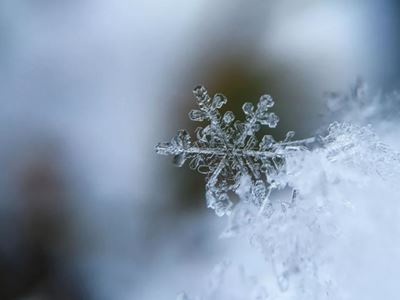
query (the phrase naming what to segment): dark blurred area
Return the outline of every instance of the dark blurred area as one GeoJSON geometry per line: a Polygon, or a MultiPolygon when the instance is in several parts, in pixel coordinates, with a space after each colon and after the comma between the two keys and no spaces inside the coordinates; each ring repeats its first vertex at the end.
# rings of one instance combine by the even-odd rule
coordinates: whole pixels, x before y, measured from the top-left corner
{"type": "Polygon", "coordinates": [[[215,245],[222,222],[205,208],[203,177],[186,169],[176,170],[165,157],[157,157],[153,149],[156,142],[168,140],[179,127],[194,130],[196,125],[189,122],[187,114],[194,105],[191,89],[200,82],[212,93],[222,92],[230,98],[226,108],[240,117],[242,103],[256,100],[263,94],[270,93],[276,101],[275,111],[281,118],[279,127],[270,133],[280,139],[289,130],[295,130],[299,138],[311,135],[327,121],[323,116],[326,109],[322,95],[325,91],[346,90],[360,76],[374,87],[385,90],[397,89],[399,83],[400,5],[395,1],[237,1],[177,1],[110,1],[102,0],[64,1],[2,0],[0,4],[0,178],[0,299],[172,299],[182,286],[195,287],[224,248],[215,245]]]}

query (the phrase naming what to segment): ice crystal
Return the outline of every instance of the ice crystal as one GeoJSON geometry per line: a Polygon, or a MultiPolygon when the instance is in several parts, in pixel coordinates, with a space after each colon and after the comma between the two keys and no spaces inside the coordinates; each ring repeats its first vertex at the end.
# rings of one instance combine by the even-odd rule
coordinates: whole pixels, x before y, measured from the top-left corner
{"type": "Polygon", "coordinates": [[[261,96],[256,106],[249,102],[245,103],[242,107],[246,121],[235,120],[235,115],[230,110],[222,114],[219,110],[227,102],[227,98],[221,94],[215,94],[212,98],[203,86],[197,86],[193,91],[199,108],[189,111],[189,117],[192,121],[209,123],[202,127],[198,127],[195,132],[196,139],[192,139],[186,130],[179,130],[174,138],[169,142],[159,143],[156,147],[156,153],[166,155],[173,155],[175,164],[180,167],[187,159],[191,168],[207,176],[206,192],[207,206],[215,210],[216,214],[220,216],[231,213],[233,206],[230,194],[238,190],[242,178],[246,177],[250,178],[252,188],[250,192],[254,203],[264,212],[268,206],[269,196],[272,189],[277,187],[273,176],[284,169],[285,156],[288,152],[302,149],[316,141],[312,138],[298,141],[291,141],[294,135],[293,131],[288,132],[284,141],[277,141],[270,135],[264,135],[260,142],[255,135],[260,131],[261,127],[276,128],[280,118],[273,112],[268,111],[274,106],[274,101],[270,95],[261,96]]]}
{"type": "Polygon", "coordinates": [[[382,120],[399,120],[400,112],[397,108],[400,106],[400,94],[397,90],[389,93],[373,92],[366,82],[359,78],[348,92],[325,92],[326,104],[330,118],[336,121],[342,121],[356,123],[364,125],[381,123],[382,120]]]}
{"type": "MultiPolygon", "coordinates": [[[[355,299],[366,299],[346,297],[346,292],[356,293],[351,286],[353,281],[346,282],[341,279],[346,271],[341,270],[354,259],[347,255],[348,248],[353,242],[362,222],[369,221],[361,210],[366,209],[375,214],[378,207],[383,205],[381,199],[375,199],[376,195],[385,195],[385,202],[389,200],[397,203],[397,188],[400,175],[400,154],[390,147],[382,143],[371,128],[352,124],[335,122],[330,125],[324,135],[320,137],[320,146],[310,151],[296,151],[286,154],[285,171],[280,180],[294,188],[296,196],[287,198],[283,195],[276,195],[272,200],[273,212],[267,217],[258,217],[258,209],[254,206],[242,201],[238,203],[229,219],[228,229],[222,235],[230,237],[234,235],[239,242],[239,248],[251,270],[251,258],[255,254],[243,245],[243,238],[248,239],[255,250],[262,254],[264,260],[256,262],[265,266],[257,278],[263,280],[251,286],[247,286],[246,280],[241,279],[236,283],[234,274],[227,269],[222,272],[212,272],[213,285],[208,287],[199,299],[203,300],[230,299],[318,299],[322,300],[355,299]],[[232,286],[241,286],[233,291],[232,286]],[[258,289],[263,292],[259,298],[258,289]]],[[[398,212],[391,214],[392,208],[388,208],[381,216],[386,231],[398,232],[397,220],[398,212]],[[389,215],[391,219],[388,228],[386,223],[389,215]]],[[[251,186],[249,177],[243,177],[237,192],[242,198],[251,197],[251,186]]],[[[380,245],[372,243],[370,247],[379,250],[380,245]]],[[[364,233],[369,238],[371,234],[369,227],[364,233]]],[[[381,236],[382,232],[377,231],[377,237],[381,236]]],[[[230,269],[236,267],[232,262],[230,269]]],[[[221,270],[220,264],[215,270],[221,270]]]]}
{"type": "Polygon", "coordinates": [[[393,93],[387,106],[383,105],[382,97],[372,99],[364,85],[360,81],[349,96],[331,94],[327,105],[344,121],[352,115],[357,124],[346,122],[333,122],[316,138],[293,141],[294,132],[289,132],[284,140],[278,142],[270,135],[265,135],[259,140],[255,134],[263,127],[276,128],[279,118],[269,110],[275,105],[270,96],[262,96],[257,105],[246,103],[242,106],[246,121],[236,121],[232,111],[223,114],[219,111],[227,100],[223,95],[218,94],[211,98],[203,87],[195,88],[195,94],[200,108],[189,113],[190,118],[195,121],[208,122],[205,126],[196,130],[196,137],[193,141],[187,132],[182,130],[168,143],[161,143],[156,147],[158,154],[174,154],[174,161],[180,167],[188,159],[191,167],[206,175],[207,181],[206,189],[208,205],[221,215],[232,212],[228,219],[228,225],[222,236],[237,240],[240,260],[245,260],[243,270],[257,277],[237,276],[235,269],[239,265],[233,261],[227,264],[225,260],[214,269],[209,283],[197,299],[181,294],[178,299],[215,300],[258,299],[316,299],[325,300],[352,299],[378,299],[372,294],[364,293],[365,279],[372,287],[376,282],[397,292],[397,280],[387,280],[387,271],[392,272],[397,279],[400,256],[395,250],[390,256],[390,260],[396,267],[395,271],[375,261],[382,257],[382,243],[389,243],[388,248],[398,249],[397,243],[390,244],[391,237],[398,236],[400,229],[396,224],[400,214],[398,208],[398,184],[400,177],[400,153],[391,146],[384,144],[375,132],[375,126],[388,120],[382,116],[393,117],[398,114],[398,97],[393,93]],[[234,207],[229,196],[234,192],[241,200],[234,207]],[[271,190],[284,187],[290,188],[271,196],[271,190]],[[254,260],[253,249],[262,254],[262,260],[254,260]],[[252,264],[265,266],[260,270],[251,270],[252,264]],[[251,250],[244,247],[243,238],[249,241],[251,250]],[[371,126],[367,125],[371,121],[376,121],[371,126]]]}

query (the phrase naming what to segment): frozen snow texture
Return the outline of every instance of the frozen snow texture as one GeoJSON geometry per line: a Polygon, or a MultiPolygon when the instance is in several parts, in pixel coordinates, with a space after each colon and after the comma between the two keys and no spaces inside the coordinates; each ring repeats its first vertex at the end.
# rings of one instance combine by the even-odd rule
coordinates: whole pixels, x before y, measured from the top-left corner
{"type": "MultiPolygon", "coordinates": [[[[234,207],[229,204],[229,223],[222,236],[239,240],[238,250],[242,259],[248,259],[243,265],[232,262],[217,265],[204,292],[194,299],[182,294],[179,299],[221,300],[250,299],[320,300],[359,299],[397,299],[400,292],[397,280],[400,276],[399,227],[400,210],[398,202],[398,183],[400,179],[400,154],[391,147],[381,142],[370,126],[357,125],[346,122],[333,122],[324,134],[307,140],[277,142],[268,136],[259,143],[256,139],[246,148],[249,139],[255,139],[254,130],[247,131],[242,128],[253,128],[251,112],[257,114],[250,104],[244,104],[246,122],[231,126],[221,121],[218,110],[213,108],[211,99],[203,88],[199,88],[201,101],[209,103],[208,108],[192,114],[210,121],[203,142],[180,138],[158,145],[157,152],[164,154],[172,154],[198,161],[206,166],[207,184],[207,193],[220,193],[227,197],[222,200],[230,203],[227,192],[235,192],[241,200],[234,207]],[[262,255],[263,260],[250,261],[255,256],[253,252],[243,249],[243,240],[247,241],[262,255]],[[263,266],[256,276],[244,276],[254,264],[263,266]],[[280,193],[270,194],[271,189],[281,189],[280,193]],[[239,143],[244,132],[251,132],[243,137],[243,144],[239,143]]],[[[361,116],[360,120],[371,118],[378,120],[381,112],[361,116]]],[[[223,213],[227,212],[225,202],[218,198],[211,208],[221,204],[223,213]]],[[[234,117],[228,115],[227,120],[232,122],[234,117]]],[[[359,107],[356,103],[348,105],[359,107]]],[[[363,103],[369,103],[367,98],[363,103]]]]}
{"type": "MultiPolygon", "coordinates": [[[[156,146],[156,153],[167,155],[174,155],[174,163],[180,167],[189,159],[191,168],[205,174],[207,182],[206,189],[207,206],[215,210],[219,217],[232,211],[233,205],[229,194],[237,190],[243,177],[250,178],[252,201],[265,213],[269,204],[269,196],[272,188],[277,188],[272,175],[278,172],[283,168],[286,153],[304,148],[308,144],[315,143],[314,139],[291,141],[294,135],[293,131],[288,132],[284,141],[277,142],[271,135],[264,135],[260,142],[255,135],[263,125],[273,129],[278,125],[279,117],[274,113],[269,111],[275,103],[270,95],[261,96],[256,106],[249,102],[245,103],[242,108],[245,116],[245,121],[235,121],[235,116],[230,110],[221,115],[219,110],[227,101],[226,97],[220,93],[211,97],[203,86],[198,86],[193,90],[199,109],[191,110],[189,116],[191,120],[200,122],[207,121],[207,126],[196,128],[196,140],[192,140],[188,132],[184,130],[179,130],[176,136],[170,142],[160,143],[156,146]]],[[[245,198],[250,201],[250,196],[245,198]]]]}
{"type": "Polygon", "coordinates": [[[342,121],[356,123],[365,125],[370,124],[382,123],[382,121],[387,121],[398,120],[400,116],[400,112],[399,108],[400,104],[400,94],[397,90],[389,93],[373,92],[366,82],[359,78],[347,93],[339,92],[328,92],[325,94],[326,102],[330,117],[337,121],[342,121]]]}
{"type": "MultiPolygon", "coordinates": [[[[373,283],[379,279],[380,286],[385,289],[386,299],[397,299],[394,295],[399,292],[395,278],[400,275],[397,268],[400,262],[400,254],[391,253],[390,261],[394,268],[385,267],[384,253],[392,248],[397,250],[398,241],[388,242],[386,235],[395,237],[400,233],[400,229],[396,222],[400,215],[397,203],[397,183],[400,178],[400,154],[379,141],[378,137],[368,128],[345,123],[333,123],[321,140],[321,147],[312,150],[296,151],[286,156],[285,172],[281,176],[279,184],[286,184],[296,191],[296,197],[280,195],[271,198],[271,214],[267,216],[258,214],[259,209],[250,202],[241,201],[235,207],[229,219],[229,224],[223,236],[234,237],[239,240],[239,252],[248,259],[255,254],[243,249],[243,241],[248,240],[254,248],[262,254],[264,261],[257,260],[256,264],[261,264],[265,267],[255,278],[250,286],[248,281],[238,273],[240,268],[245,270],[255,263],[250,260],[241,267],[233,263],[218,265],[210,279],[213,283],[208,285],[204,293],[195,299],[207,300],[264,299],[321,299],[378,299],[377,289],[364,293],[364,285],[377,286],[373,283]],[[358,260],[363,260],[363,275],[358,270],[358,260]],[[370,220],[369,214],[381,215],[378,220],[370,220]],[[382,250],[382,241],[390,245],[387,250],[382,250]],[[261,298],[257,298],[257,291],[263,292],[261,298]],[[385,205],[378,199],[383,196],[385,205]],[[379,271],[381,275],[370,275],[379,271]],[[363,249],[364,245],[368,245],[368,249],[363,249]],[[390,277],[385,271],[391,272],[390,277]]],[[[243,179],[240,192],[246,196],[247,179],[243,179]]]]}

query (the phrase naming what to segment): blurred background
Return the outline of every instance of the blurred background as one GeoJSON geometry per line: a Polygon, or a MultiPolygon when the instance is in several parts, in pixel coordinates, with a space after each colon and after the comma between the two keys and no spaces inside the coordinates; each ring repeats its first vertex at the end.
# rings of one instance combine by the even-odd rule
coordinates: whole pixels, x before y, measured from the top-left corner
{"type": "Polygon", "coordinates": [[[282,122],[272,133],[280,139],[287,130],[296,130],[298,138],[309,136],[327,122],[323,92],[348,89],[360,76],[372,86],[384,90],[397,89],[400,76],[400,6],[397,1],[327,1],[305,0],[296,1],[236,0],[171,0],[167,1],[103,0],[1,0],[0,5],[0,189],[0,299],[122,299],[173,299],[181,289],[196,289],[215,263],[219,261],[228,247],[218,239],[225,222],[205,208],[203,177],[188,170],[174,168],[169,160],[153,153],[156,142],[169,140],[179,128],[195,129],[186,116],[195,103],[190,90],[201,82],[213,93],[222,92],[230,99],[226,107],[239,115],[243,101],[256,101],[261,94],[270,93],[276,101],[275,110],[282,122]]]}

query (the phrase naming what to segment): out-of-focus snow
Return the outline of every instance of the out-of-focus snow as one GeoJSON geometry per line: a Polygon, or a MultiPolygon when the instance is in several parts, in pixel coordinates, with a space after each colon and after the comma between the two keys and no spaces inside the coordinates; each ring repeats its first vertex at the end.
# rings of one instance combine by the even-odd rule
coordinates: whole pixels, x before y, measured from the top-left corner
{"type": "MultiPolygon", "coordinates": [[[[87,297],[94,299],[169,299],[181,289],[193,290],[201,289],[201,280],[218,260],[232,255],[255,258],[252,247],[244,248],[242,240],[232,245],[224,240],[215,240],[223,228],[220,221],[199,215],[176,216],[171,203],[177,196],[177,181],[166,170],[167,163],[154,154],[153,147],[156,142],[170,136],[188,105],[174,100],[184,98],[198,81],[192,83],[193,66],[198,66],[235,52],[240,54],[247,49],[256,49],[251,55],[260,67],[269,68],[274,61],[275,70],[288,70],[288,64],[297,72],[277,74],[280,84],[297,93],[299,82],[310,82],[305,88],[332,89],[360,71],[363,75],[384,78],[382,61],[391,58],[374,56],[378,51],[370,51],[370,40],[361,38],[372,28],[379,28],[382,18],[371,18],[340,3],[310,5],[310,1],[269,3],[234,1],[128,1],[87,0],[81,1],[24,1],[2,0],[0,4],[0,142],[0,158],[3,171],[0,175],[1,204],[3,242],[8,250],[10,237],[17,238],[8,228],[18,227],[12,217],[22,204],[17,199],[20,175],[32,161],[49,159],[47,152],[42,150],[42,144],[54,144],[59,153],[54,164],[62,170],[67,182],[72,236],[62,236],[66,243],[60,250],[63,264],[88,291],[87,297]],[[287,76],[300,79],[290,85],[287,76]]],[[[364,9],[371,12],[375,6],[367,3],[364,9]]],[[[262,267],[257,257],[251,265],[262,267]]],[[[312,108],[305,112],[319,113],[312,108]]],[[[385,133],[392,134],[390,125],[385,133]]],[[[198,202],[204,199],[187,199],[198,202]]],[[[247,56],[242,63],[247,64],[247,56]]]]}

